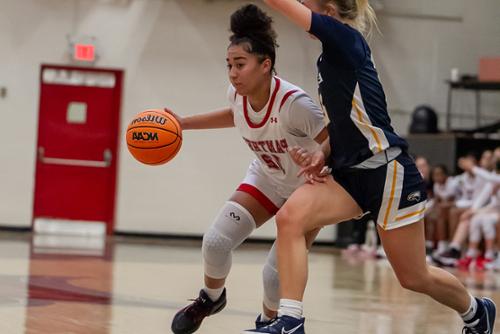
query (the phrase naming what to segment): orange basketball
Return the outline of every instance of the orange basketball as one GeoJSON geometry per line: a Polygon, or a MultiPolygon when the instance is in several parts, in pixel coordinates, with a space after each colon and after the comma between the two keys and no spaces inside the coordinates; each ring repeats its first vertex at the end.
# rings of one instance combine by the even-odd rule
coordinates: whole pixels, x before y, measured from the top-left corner
{"type": "Polygon", "coordinates": [[[171,114],[159,109],[146,110],[136,115],[129,125],[127,129],[126,137],[128,149],[135,159],[145,164],[152,165],[158,165],[163,164],[171,160],[177,154],[181,147],[182,141],[182,130],[178,122],[171,114]]]}

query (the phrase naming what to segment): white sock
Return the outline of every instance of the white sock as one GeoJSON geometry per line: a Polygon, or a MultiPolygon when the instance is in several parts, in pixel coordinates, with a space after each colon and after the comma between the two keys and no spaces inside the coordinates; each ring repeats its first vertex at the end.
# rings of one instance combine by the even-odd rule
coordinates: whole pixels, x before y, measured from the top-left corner
{"type": "Polygon", "coordinates": [[[469,248],[466,253],[466,257],[474,258],[474,259],[478,257],[478,250],[476,249],[471,249],[469,248]]]}
{"type": "Polygon", "coordinates": [[[430,240],[426,240],[425,245],[426,243],[426,248],[433,248],[434,246],[434,242],[430,240]]]}
{"type": "Polygon", "coordinates": [[[224,290],[224,286],[222,287],[217,289],[213,289],[206,287],[202,288],[213,302],[217,301],[221,296],[224,290]]]}
{"type": "Polygon", "coordinates": [[[285,315],[288,316],[298,319],[302,319],[303,309],[303,304],[301,301],[286,299],[281,299],[280,301],[279,308],[278,312],[279,316],[285,315]]]}
{"type": "Polygon", "coordinates": [[[448,242],[446,241],[440,240],[439,242],[438,240],[437,251],[438,253],[442,253],[442,252],[446,251],[446,250],[448,247],[448,242]]]}
{"type": "Polygon", "coordinates": [[[468,310],[464,313],[460,314],[460,315],[465,322],[467,322],[474,318],[475,315],[477,310],[478,306],[476,299],[471,295],[470,294],[471,302],[471,303],[468,310]]]}
{"type": "Polygon", "coordinates": [[[271,320],[271,318],[269,318],[264,312],[260,314],[260,321],[263,322],[267,322],[271,320]]]}
{"type": "Polygon", "coordinates": [[[489,260],[493,260],[495,257],[495,252],[492,250],[487,250],[485,253],[485,258],[489,260]]]}

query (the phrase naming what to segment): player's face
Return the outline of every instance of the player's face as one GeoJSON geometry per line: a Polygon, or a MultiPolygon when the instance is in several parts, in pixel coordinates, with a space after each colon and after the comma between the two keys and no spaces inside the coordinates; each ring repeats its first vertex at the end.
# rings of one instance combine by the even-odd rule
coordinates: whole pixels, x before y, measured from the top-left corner
{"type": "Polygon", "coordinates": [[[481,158],[479,164],[482,168],[490,170],[494,168],[493,163],[493,152],[489,150],[487,150],[482,153],[481,158]]]}
{"type": "Polygon", "coordinates": [[[233,45],[228,48],[227,57],[228,74],[230,81],[235,88],[238,94],[244,96],[252,95],[252,93],[258,90],[264,80],[268,79],[270,71],[269,59],[261,62],[257,56],[247,52],[241,45],[233,45]]]}
{"type": "Polygon", "coordinates": [[[493,160],[496,162],[494,162],[497,172],[500,173],[500,147],[499,147],[497,148],[496,148],[493,154],[493,160]]]}
{"type": "Polygon", "coordinates": [[[430,168],[428,163],[426,159],[420,157],[416,159],[415,163],[417,168],[421,174],[424,179],[428,179],[430,172],[430,168]]]}
{"type": "Polygon", "coordinates": [[[444,184],[446,181],[447,177],[443,170],[440,168],[434,168],[432,172],[433,181],[439,184],[444,184]]]}

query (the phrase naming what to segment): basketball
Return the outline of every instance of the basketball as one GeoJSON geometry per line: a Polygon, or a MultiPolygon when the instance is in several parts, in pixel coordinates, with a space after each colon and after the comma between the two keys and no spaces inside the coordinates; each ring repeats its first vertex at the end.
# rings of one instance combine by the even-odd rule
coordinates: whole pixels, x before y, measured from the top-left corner
{"type": "Polygon", "coordinates": [[[159,109],[146,110],[136,115],[130,123],[127,129],[126,137],[128,149],[134,158],[142,163],[149,165],[160,165],[166,163],[175,157],[182,145],[182,130],[177,120],[171,114],[159,109]]]}

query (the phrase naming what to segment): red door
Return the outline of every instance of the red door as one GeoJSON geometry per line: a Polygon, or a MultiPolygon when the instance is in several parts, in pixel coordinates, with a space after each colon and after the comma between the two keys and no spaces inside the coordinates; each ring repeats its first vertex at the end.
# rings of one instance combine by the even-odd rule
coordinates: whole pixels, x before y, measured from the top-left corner
{"type": "Polygon", "coordinates": [[[37,157],[34,204],[34,224],[50,221],[79,224],[85,223],[104,224],[108,234],[113,232],[117,165],[117,152],[121,95],[123,72],[118,70],[42,65],[41,77],[37,157]]]}

